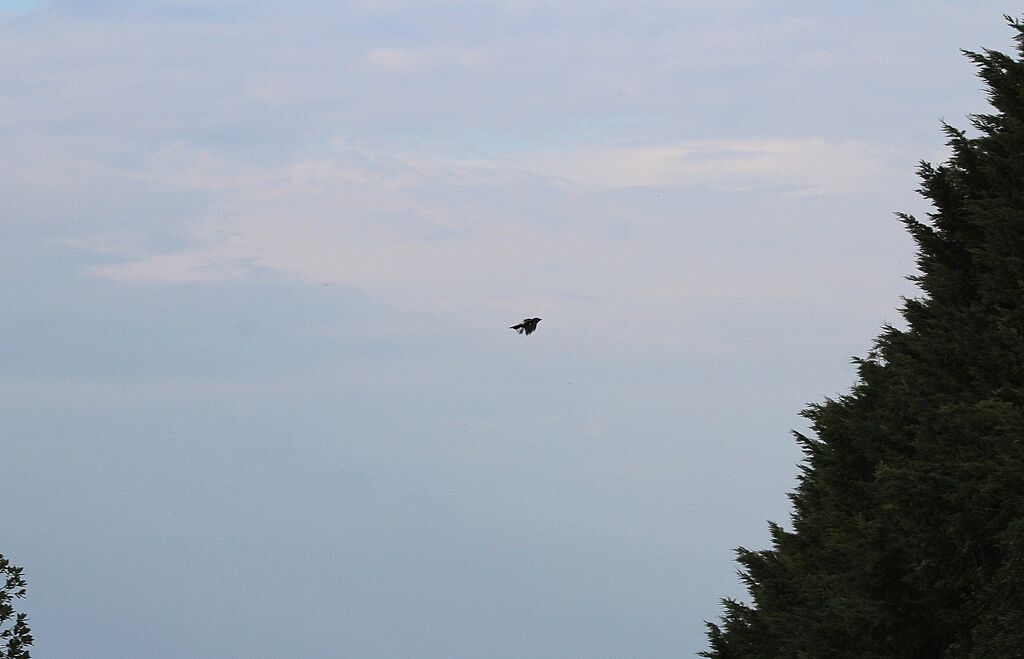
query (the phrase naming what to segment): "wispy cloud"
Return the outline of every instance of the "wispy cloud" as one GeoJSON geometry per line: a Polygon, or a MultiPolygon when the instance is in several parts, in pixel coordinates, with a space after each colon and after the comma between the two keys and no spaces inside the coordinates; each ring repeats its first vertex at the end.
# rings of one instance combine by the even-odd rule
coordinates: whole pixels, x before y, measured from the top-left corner
{"type": "Polygon", "coordinates": [[[798,194],[822,194],[866,191],[890,172],[891,150],[859,142],[831,142],[821,139],[765,139],[733,140],[711,140],[637,147],[598,147],[532,154],[524,159],[523,167],[532,172],[557,178],[592,189],[638,187],[689,187],[702,186],[727,190],[776,189],[798,194]]]}
{"type": "Polygon", "coordinates": [[[204,150],[180,148],[162,151],[139,178],[184,192],[202,191],[212,199],[197,216],[183,218],[181,246],[142,253],[145,244],[131,236],[79,237],[74,245],[121,258],[89,268],[91,275],[122,281],[208,281],[239,278],[269,270],[312,282],[337,282],[358,287],[391,302],[414,307],[494,306],[512,309],[527,303],[556,306],[568,299],[615,300],[651,310],[673,296],[717,296],[744,289],[774,295],[784,288],[770,282],[781,273],[765,273],[758,282],[715,271],[716,235],[725,229],[694,201],[702,197],[740,192],[774,203],[790,198],[865,191],[890,173],[885,150],[864,144],[805,140],[708,140],[685,143],[620,147],[591,146],[541,150],[491,158],[402,153],[338,143],[331,153],[274,167],[258,167],[204,150]],[[676,200],[675,204],[658,203],[663,194],[676,200]]]}
{"type": "Polygon", "coordinates": [[[426,52],[400,48],[377,48],[370,51],[367,55],[367,60],[372,64],[383,69],[404,72],[419,70],[426,68],[435,62],[435,57],[426,52]]]}
{"type": "Polygon", "coordinates": [[[453,66],[471,69],[481,68],[491,62],[491,58],[483,49],[444,49],[438,48],[420,49],[391,47],[389,48],[372,48],[365,57],[371,65],[383,70],[398,73],[413,73],[440,66],[453,66]]]}

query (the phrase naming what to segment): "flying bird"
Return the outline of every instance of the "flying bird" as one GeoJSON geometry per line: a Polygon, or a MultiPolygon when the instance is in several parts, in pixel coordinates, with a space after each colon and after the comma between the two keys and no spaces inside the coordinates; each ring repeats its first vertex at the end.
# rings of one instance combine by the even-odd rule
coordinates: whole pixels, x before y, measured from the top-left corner
{"type": "Polygon", "coordinates": [[[529,318],[524,320],[520,323],[509,328],[515,330],[520,334],[524,334],[528,335],[535,331],[539,322],[543,319],[540,318],[529,318]]]}

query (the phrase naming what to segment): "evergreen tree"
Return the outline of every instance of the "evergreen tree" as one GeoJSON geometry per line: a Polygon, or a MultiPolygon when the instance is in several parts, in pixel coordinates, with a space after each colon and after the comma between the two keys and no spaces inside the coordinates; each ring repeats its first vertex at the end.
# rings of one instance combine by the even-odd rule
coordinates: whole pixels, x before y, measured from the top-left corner
{"type": "Polygon", "coordinates": [[[904,300],[905,331],[886,326],[867,357],[857,360],[859,380],[847,395],[805,409],[814,435],[796,435],[806,455],[793,500],[792,531],[771,523],[772,549],[762,551],[736,550],[751,604],[725,599],[722,625],[708,624],[710,647],[704,657],[1024,657],[1024,24],[1006,16],[1015,33],[1017,59],[996,51],[967,52],[987,86],[993,113],[970,116],[975,135],[945,125],[952,156],[943,165],[920,164],[921,192],[934,205],[928,221],[899,215],[918,245],[920,298],[904,300]]]}
{"type": "Polygon", "coordinates": [[[27,624],[27,617],[25,613],[16,613],[11,602],[15,598],[22,598],[25,594],[25,583],[22,573],[23,569],[13,565],[0,553],[0,659],[30,659],[28,648],[34,642],[27,624]],[[14,624],[5,628],[13,617],[14,624]]]}

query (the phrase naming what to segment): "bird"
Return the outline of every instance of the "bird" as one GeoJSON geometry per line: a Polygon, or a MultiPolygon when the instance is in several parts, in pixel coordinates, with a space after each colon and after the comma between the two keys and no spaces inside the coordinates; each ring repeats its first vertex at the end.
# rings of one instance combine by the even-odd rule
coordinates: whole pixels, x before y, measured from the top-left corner
{"type": "Polygon", "coordinates": [[[539,322],[543,319],[540,318],[526,318],[519,324],[509,327],[519,333],[528,335],[535,331],[539,322]]]}

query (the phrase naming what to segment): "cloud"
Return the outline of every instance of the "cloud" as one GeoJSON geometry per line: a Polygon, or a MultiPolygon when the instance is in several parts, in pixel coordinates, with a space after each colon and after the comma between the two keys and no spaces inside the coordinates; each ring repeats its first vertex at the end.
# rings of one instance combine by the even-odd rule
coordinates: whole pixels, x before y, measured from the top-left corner
{"type": "Polygon", "coordinates": [[[831,142],[820,139],[755,139],[751,140],[710,140],[638,147],[598,147],[532,154],[525,159],[523,167],[533,172],[569,181],[575,184],[594,189],[635,187],[682,187],[705,186],[727,190],[766,188],[786,189],[799,194],[822,194],[865,191],[891,171],[887,161],[893,155],[882,148],[858,142],[831,142]]]}
{"type": "MultiPolygon", "coordinates": [[[[867,144],[803,140],[713,140],[641,146],[588,146],[528,151],[500,158],[409,153],[336,143],[329,153],[276,166],[257,166],[208,151],[178,147],[162,151],[138,177],[151,185],[168,185],[182,194],[201,192],[211,199],[196,215],[182,219],[178,246],[155,250],[135,233],[76,237],[73,245],[117,258],[88,268],[93,276],[122,281],[211,281],[243,279],[257,272],[271,271],[310,282],[336,282],[356,287],[387,301],[409,309],[489,308],[509,312],[527,307],[543,317],[545,309],[573,307],[583,312],[596,303],[618,305],[624,318],[650,318],[671,299],[739,296],[796,296],[801,277],[767,251],[772,239],[745,248],[734,239],[748,217],[722,218],[711,200],[740,194],[792,212],[799,199],[865,191],[889,174],[885,151],[867,144]]],[[[754,236],[773,231],[770,224],[742,231],[754,236]]]]}
{"type": "Polygon", "coordinates": [[[220,249],[212,248],[205,248],[174,253],[153,255],[141,260],[131,261],[122,264],[97,266],[90,269],[91,273],[96,276],[125,281],[141,281],[148,280],[174,282],[187,282],[214,281],[240,278],[251,272],[253,263],[258,261],[258,257],[241,257],[233,254],[228,245],[220,249]]]}
{"type": "Polygon", "coordinates": [[[454,66],[467,69],[478,69],[490,63],[491,57],[482,49],[448,49],[374,48],[367,53],[366,60],[373,66],[386,71],[398,73],[407,73],[418,72],[441,66],[454,66]]]}
{"type": "Polygon", "coordinates": [[[377,48],[370,51],[367,55],[367,60],[372,64],[383,69],[402,72],[414,71],[426,68],[432,64],[435,58],[426,52],[400,48],[377,48]]]}

